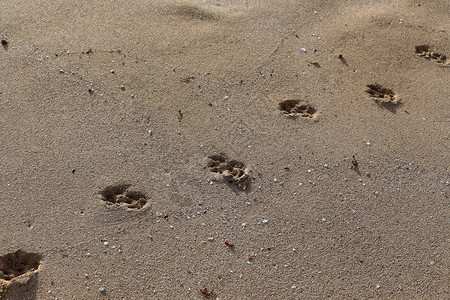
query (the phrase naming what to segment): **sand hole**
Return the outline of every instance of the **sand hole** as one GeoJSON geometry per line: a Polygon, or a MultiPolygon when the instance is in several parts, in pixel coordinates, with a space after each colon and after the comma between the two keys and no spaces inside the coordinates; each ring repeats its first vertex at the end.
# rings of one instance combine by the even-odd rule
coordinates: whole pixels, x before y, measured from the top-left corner
{"type": "Polygon", "coordinates": [[[317,113],[317,109],[308,103],[304,101],[293,99],[283,100],[279,105],[279,109],[289,116],[294,117],[310,118],[311,119],[316,117],[318,112],[317,113]]]}
{"type": "Polygon", "coordinates": [[[214,155],[208,157],[210,160],[208,164],[210,171],[215,173],[220,174],[224,181],[230,184],[237,186],[241,190],[246,190],[250,183],[250,177],[248,168],[246,168],[245,164],[236,160],[230,160],[226,155],[221,153],[222,154],[214,155]]]}
{"type": "Polygon", "coordinates": [[[445,55],[438,53],[434,51],[427,45],[420,45],[415,47],[415,52],[420,55],[419,56],[429,59],[436,60],[437,63],[444,63],[444,65],[447,61],[447,59],[445,55]]]}
{"type": "Polygon", "coordinates": [[[131,184],[118,184],[116,185],[111,185],[104,188],[100,193],[102,200],[106,202],[109,205],[123,206],[129,209],[139,210],[143,208],[147,203],[147,197],[144,193],[137,191],[130,190],[131,184]]]}
{"type": "Polygon", "coordinates": [[[366,91],[375,101],[378,104],[383,106],[394,105],[400,104],[398,97],[396,95],[391,89],[385,88],[378,84],[371,84],[366,86],[369,88],[366,91]]]}
{"type": "Polygon", "coordinates": [[[19,276],[36,271],[39,267],[41,259],[41,255],[34,253],[29,253],[19,250],[13,253],[9,253],[3,256],[0,256],[0,280],[10,281],[19,276]]]}

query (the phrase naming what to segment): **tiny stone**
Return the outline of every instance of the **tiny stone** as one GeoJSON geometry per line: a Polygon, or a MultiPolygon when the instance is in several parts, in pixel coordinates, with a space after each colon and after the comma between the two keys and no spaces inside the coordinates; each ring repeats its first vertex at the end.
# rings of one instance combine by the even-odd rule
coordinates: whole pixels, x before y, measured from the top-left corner
{"type": "Polygon", "coordinates": [[[290,287],[293,289],[296,289],[298,287],[294,285],[290,287]]]}
{"type": "Polygon", "coordinates": [[[306,49],[302,47],[301,50],[304,52],[306,52],[306,49]]]}
{"type": "Polygon", "coordinates": [[[371,173],[370,175],[370,172],[366,172],[365,175],[368,177],[370,177],[371,173]]]}
{"type": "Polygon", "coordinates": [[[103,293],[106,291],[106,288],[102,287],[100,287],[99,290],[102,294],[103,293]]]}
{"type": "Polygon", "coordinates": [[[270,220],[266,219],[262,221],[263,224],[267,224],[269,221],[270,220]]]}
{"type": "Polygon", "coordinates": [[[229,96],[224,96],[224,99],[227,100],[229,99],[229,96]]]}
{"type": "Polygon", "coordinates": [[[322,220],[324,222],[328,221],[326,219],[326,218],[323,217],[322,220]]]}
{"type": "Polygon", "coordinates": [[[106,241],[102,244],[104,244],[104,246],[108,246],[109,243],[106,241]]]}
{"type": "Polygon", "coordinates": [[[308,169],[308,173],[311,173],[313,171],[310,169],[308,169]]]}
{"type": "Polygon", "coordinates": [[[153,130],[149,130],[148,132],[150,136],[151,135],[152,137],[153,133],[153,130]]]}
{"type": "Polygon", "coordinates": [[[376,286],[376,289],[379,289],[380,287],[380,285],[378,283],[376,286]]]}
{"type": "Polygon", "coordinates": [[[366,143],[367,146],[371,146],[371,143],[369,142],[366,143]]]}

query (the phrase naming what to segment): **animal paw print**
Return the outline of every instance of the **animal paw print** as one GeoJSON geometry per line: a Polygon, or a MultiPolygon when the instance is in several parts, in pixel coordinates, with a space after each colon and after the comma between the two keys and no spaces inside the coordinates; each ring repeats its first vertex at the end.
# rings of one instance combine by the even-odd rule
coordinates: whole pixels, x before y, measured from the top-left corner
{"type": "Polygon", "coordinates": [[[293,99],[283,100],[279,105],[279,109],[285,113],[283,114],[285,114],[291,117],[297,117],[299,116],[303,118],[307,118],[312,119],[316,117],[318,113],[316,108],[304,101],[293,99]]]}
{"type": "Polygon", "coordinates": [[[0,256],[0,280],[10,281],[20,276],[25,274],[29,274],[35,272],[39,268],[41,257],[41,255],[34,253],[28,253],[20,249],[13,253],[9,253],[3,256],[0,256]]]}
{"type": "Polygon", "coordinates": [[[423,57],[427,59],[431,59],[436,60],[437,63],[441,63],[446,64],[447,60],[447,58],[445,55],[435,52],[432,50],[431,50],[430,46],[426,45],[415,46],[415,52],[421,57],[423,57]]]}
{"type": "Polygon", "coordinates": [[[142,209],[147,203],[147,196],[143,193],[136,191],[130,190],[131,184],[118,184],[116,185],[111,185],[104,188],[100,193],[102,200],[106,202],[109,205],[124,206],[128,209],[132,209],[137,210],[142,209]]]}
{"type": "Polygon", "coordinates": [[[210,171],[221,175],[225,182],[232,184],[236,186],[241,190],[246,190],[249,186],[250,182],[250,178],[249,169],[245,165],[245,164],[236,160],[230,160],[225,154],[221,153],[221,154],[209,156],[210,161],[208,164],[210,171]]]}
{"type": "Polygon", "coordinates": [[[378,84],[371,84],[366,86],[369,88],[366,91],[375,101],[378,105],[383,106],[397,105],[401,103],[400,102],[398,98],[394,92],[391,89],[385,88],[378,84]]]}

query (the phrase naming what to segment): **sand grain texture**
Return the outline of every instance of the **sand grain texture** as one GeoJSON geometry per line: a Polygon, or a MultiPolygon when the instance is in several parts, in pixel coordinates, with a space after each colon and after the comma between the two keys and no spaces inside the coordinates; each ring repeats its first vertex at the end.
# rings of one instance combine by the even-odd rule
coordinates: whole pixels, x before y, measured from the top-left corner
{"type": "Polygon", "coordinates": [[[147,1],[140,0],[99,2],[83,0],[9,1],[0,1],[0,35],[8,42],[0,47],[0,191],[2,195],[0,214],[0,257],[20,250],[41,255],[41,265],[30,279],[3,293],[3,299],[202,299],[212,290],[216,299],[444,299],[448,297],[449,259],[449,106],[450,6],[449,1],[237,1],[233,0],[147,1]],[[402,105],[379,105],[366,89],[376,84],[391,90],[402,105]],[[211,171],[207,158],[221,153],[241,164],[238,169],[211,171]],[[247,178],[247,170],[252,170],[246,191],[214,179],[225,172],[225,179],[247,178]],[[121,182],[132,188],[102,198],[98,192],[121,182]],[[285,106],[279,104],[288,99],[298,101],[285,106]]]}

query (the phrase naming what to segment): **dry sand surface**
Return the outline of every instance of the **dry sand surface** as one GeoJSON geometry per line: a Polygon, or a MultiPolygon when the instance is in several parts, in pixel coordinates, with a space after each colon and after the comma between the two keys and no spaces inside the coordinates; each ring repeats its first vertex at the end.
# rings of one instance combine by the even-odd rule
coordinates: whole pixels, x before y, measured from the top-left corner
{"type": "Polygon", "coordinates": [[[450,2],[445,0],[413,1],[188,0],[182,1],[4,0],[0,2],[0,34],[3,40],[0,50],[0,195],[0,280],[4,299],[449,299],[449,218],[450,44],[450,2]]]}

